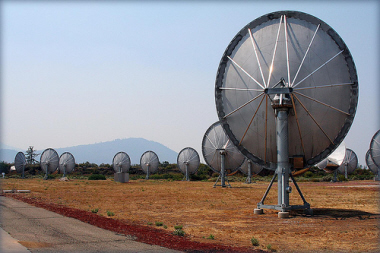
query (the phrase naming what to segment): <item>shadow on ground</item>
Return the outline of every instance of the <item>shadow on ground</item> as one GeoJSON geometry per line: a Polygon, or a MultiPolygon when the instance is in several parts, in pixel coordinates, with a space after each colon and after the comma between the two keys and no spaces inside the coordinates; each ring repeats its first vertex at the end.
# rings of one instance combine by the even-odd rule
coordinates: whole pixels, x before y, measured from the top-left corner
{"type": "Polygon", "coordinates": [[[313,208],[313,215],[308,215],[304,214],[303,210],[295,210],[291,211],[291,215],[294,216],[305,216],[319,218],[330,218],[341,219],[341,220],[349,218],[356,218],[361,220],[368,219],[380,219],[380,214],[375,213],[371,213],[363,211],[350,209],[345,209],[323,208],[313,208]]]}

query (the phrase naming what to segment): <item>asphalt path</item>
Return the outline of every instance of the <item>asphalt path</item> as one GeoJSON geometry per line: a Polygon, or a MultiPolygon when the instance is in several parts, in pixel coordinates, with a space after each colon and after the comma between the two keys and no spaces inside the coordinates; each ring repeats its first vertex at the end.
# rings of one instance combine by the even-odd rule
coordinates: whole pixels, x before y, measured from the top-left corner
{"type": "Polygon", "coordinates": [[[179,252],[174,250],[152,245],[136,242],[133,237],[117,234],[114,232],[102,229],[92,225],[39,208],[11,198],[0,196],[0,212],[1,216],[0,223],[0,227],[5,231],[0,231],[0,252],[5,253],[20,252],[55,252],[59,253],[74,252],[116,252],[163,252],[179,252]]]}

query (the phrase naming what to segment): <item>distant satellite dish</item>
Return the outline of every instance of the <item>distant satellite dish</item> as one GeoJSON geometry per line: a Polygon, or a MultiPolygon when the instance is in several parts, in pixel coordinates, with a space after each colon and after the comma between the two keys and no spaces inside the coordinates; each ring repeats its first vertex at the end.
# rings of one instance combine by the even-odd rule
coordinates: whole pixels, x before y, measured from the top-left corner
{"type": "Polygon", "coordinates": [[[323,170],[328,173],[331,173],[337,169],[343,163],[346,153],[346,146],[344,140],[338,147],[338,148],[334,150],[332,154],[331,154],[326,158],[327,162],[326,166],[323,170]]]}
{"type": "Polygon", "coordinates": [[[370,154],[372,159],[375,165],[376,164],[379,168],[380,166],[380,130],[378,130],[374,135],[370,143],[370,154]]]}
{"type": "Polygon", "coordinates": [[[255,163],[248,159],[245,159],[243,163],[239,169],[243,174],[247,175],[246,183],[250,184],[252,175],[258,175],[263,169],[263,167],[255,163]]]}
{"type": "Polygon", "coordinates": [[[26,159],[24,153],[22,152],[18,152],[15,157],[15,168],[17,172],[18,173],[22,173],[22,178],[24,178],[24,171],[26,163],[26,159]]]}
{"type": "Polygon", "coordinates": [[[370,150],[369,149],[366,153],[366,163],[368,167],[375,175],[374,181],[380,181],[380,167],[379,167],[374,163],[370,154],[370,150]]]}
{"type": "Polygon", "coordinates": [[[366,153],[365,160],[366,158],[366,163],[368,167],[372,172],[373,173],[376,175],[377,175],[379,171],[379,167],[374,163],[371,156],[370,155],[370,151],[369,149],[366,153]]]}
{"type": "MultiPolygon", "coordinates": [[[[202,145],[202,150],[203,156],[206,162],[210,167],[215,172],[219,173],[221,180],[221,186],[226,187],[225,183],[226,175],[227,171],[233,172],[238,170],[244,161],[245,158],[233,144],[225,133],[220,123],[221,122],[216,122],[210,126],[206,132],[203,138],[202,145]]],[[[215,186],[219,179],[218,178],[214,186],[215,186]]]]}
{"type": "Polygon", "coordinates": [[[128,172],[131,164],[130,158],[127,153],[123,152],[118,152],[114,157],[112,162],[113,168],[116,173],[122,173],[120,172],[126,173],[128,172]]]}
{"type": "Polygon", "coordinates": [[[75,167],[75,160],[73,155],[69,152],[65,152],[61,154],[59,161],[59,169],[60,173],[63,173],[63,177],[66,177],[66,174],[69,173],[73,172],[75,167]]]}
{"type": "Polygon", "coordinates": [[[358,164],[358,159],[355,153],[355,152],[350,149],[346,149],[344,160],[343,160],[341,165],[339,166],[338,171],[342,174],[344,174],[346,179],[348,179],[348,174],[352,174],[356,169],[358,164]]]}
{"type": "Polygon", "coordinates": [[[59,157],[57,153],[54,149],[50,148],[44,150],[40,157],[40,164],[42,171],[46,173],[45,178],[46,179],[48,179],[48,174],[53,172],[56,171],[59,165],[59,157]]]}
{"type": "Polygon", "coordinates": [[[324,159],[315,165],[317,167],[321,170],[323,170],[327,167],[328,159],[326,158],[324,159]]]}
{"type": "Polygon", "coordinates": [[[178,155],[177,158],[177,163],[180,170],[185,176],[186,181],[190,181],[189,175],[191,174],[195,174],[200,164],[200,159],[198,154],[196,150],[190,147],[185,147],[187,148],[182,149],[178,155]]]}
{"type": "Polygon", "coordinates": [[[140,161],[140,165],[142,169],[146,174],[146,179],[149,179],[149,175],[155,173],[158,169],[159,164],[159,160],[157,154],[152,151],[147,151],[141,156],[140,161]]]}

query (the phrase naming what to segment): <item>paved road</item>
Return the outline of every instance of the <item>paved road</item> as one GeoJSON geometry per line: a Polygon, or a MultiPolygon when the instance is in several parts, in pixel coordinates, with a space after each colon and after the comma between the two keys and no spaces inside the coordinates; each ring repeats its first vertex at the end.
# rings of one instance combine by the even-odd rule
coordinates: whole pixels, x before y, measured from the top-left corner
{"type": "Polygon", "coordinates": [[[69,252],[143,252],[179,252],[157,246],[136,242],[129,236],[122,235],[90,225],[75,219],[66,217],[44,209],[35,207],[20,201],[0,196],[0,213],[2,216],[0,222],[0,227],[5,231],[9,233],[9,235],[0,230],[0,250],[2,253],[21,252],[54,252],[60,253],[69,252]],[[17,239],[20,244],[16,242],[11,238],[17,239]],[[22,248],[21,244],[26,246],[22,248]],[[8,251],[5,250],[8,246],[8,251]]]}

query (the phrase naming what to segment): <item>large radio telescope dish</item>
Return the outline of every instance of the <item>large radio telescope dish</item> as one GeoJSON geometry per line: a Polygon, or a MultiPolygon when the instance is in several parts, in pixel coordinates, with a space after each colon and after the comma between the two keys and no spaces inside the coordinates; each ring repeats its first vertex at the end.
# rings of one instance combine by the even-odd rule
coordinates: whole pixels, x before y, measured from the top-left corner
{"type": "Polygon", "coordinates": [[[346,149],[345,154],[344,160],[343,160],[342,164],[338,167],[338,171],[342,174],[343,174],[347,177],[348,174],[352,174],[357,167],[358,163],[358,159],[356,153],[350,149],[346,149]]]}
{"type": "Polygon", "coordinates": [[[187,148],[182,149],[178,155],[177,158],[177,163],[180,170],[185,176],[187,181],[188,179],[189,181],[189,175],[191,174],[195,174],[200,164],[200,159],[198,154],[196,150],[190,147],[185,147],[187,148]]]}
{"type": "Polygon", "coordinates": [[[120,172],[127,173],[129,170],[131,163],[130,158],[127,153],[123,152],[118,152],[114,157],[112,162],[114,171],[117,173],[120,172]]]}
{"type": "Polygon", "coordinates": [[[149,178],[149,174],[154,173],[158,170],[159,162],[159,160],[157,154],[152,151],[147,151],[141,156],[140,161],[140,165],[142,169],[146,174],[146,179],[148,179],[149,178]]]}
{"type": "Polygon", "coordinates": [[[371,140],[370,145],[370,154],[372,159],[375,165],[376,164],[379,168],[380,166],[380,130],[378,130],[374,135],[371,140]]]}
{"type": "Polygon", "coordinates": [[[366,158],[366,163],[368,167],[372,172],[373,173],[376,175],[378,174],[379,168],[373,161],[371,155],[370,156],[370,151],[369,149],[366,153],[365,160],[366,158]]]}
{"type": "Polygon", "coordinates": [[[44,150],[40,157],[40,164],[42,171],[46,173],[46,174],[51,173],[57,170],[59,163],[59,157],[57,153],[54,149],[50,148],[44,150]]]}
{"type": "Polygon", "coordinates": [[[65,152],[63,153],[62,153],[59,159],[59,169],[60,173],[63,173],[63,177],[65,177],[67,173],[70,173],[74,171],[75,165],[75,160],[73,155],[69,152],[65,152]]]}
{"type": "Polygon", "coordinates": [[[203,138],[202,145],[202,150],[203,156],[206,162],[214,172],[221,173],[221,167],[222,165],[220,152],[225,152],[225,162],[224,164],[226,172],[228,169],[232,172],[238,170],[244,161],[245,158],[228,138],[223,129],[220,122],[214,122],[207,130],[203,138]]]}
{"type": "Polygon", "coordinates": [[[338,34],[328,25],[318,18],[305,13],[293,11],[280,11],[265,15],[253,21],[243,28],[232,40],[225,51],[220,63],[217,74],[215,88],[216,107],[219,119],[226,133],[231,140],[246,157],[258,164],[269,167],[273,163],[277,163],[276,132],[275,114],[271,104],[275,99],[290,108],[288,120],[289,157],[304,156],[304,167],[309,167],[327,157],[343,140],[352,125],[358,101],[358,79],[353,59],[348,48],[338,34]]]}
{"type": "Polygon", "coordinates": [[[26,163],[26,161],[25,154],[22,152],[18,152],[15,157],[15,162],[14,162],[17,173],[22,173],[22,178],[24,178],[24,171],[26,163]]]}

